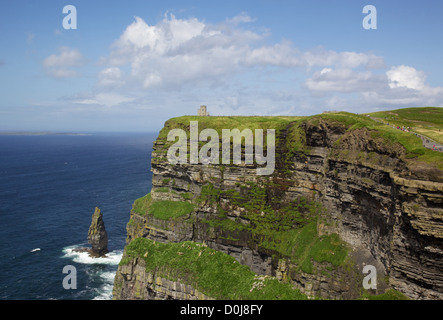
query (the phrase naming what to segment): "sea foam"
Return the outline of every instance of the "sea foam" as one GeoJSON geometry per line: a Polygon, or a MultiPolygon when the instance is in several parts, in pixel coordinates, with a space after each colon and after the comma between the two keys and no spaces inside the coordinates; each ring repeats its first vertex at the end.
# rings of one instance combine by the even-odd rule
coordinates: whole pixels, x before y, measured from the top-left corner
{"type": "Polygon", "coordinates": [[[123,250],[115,250],[108,253],[102,257],[91,257],[88,252],[83,252],[74,250],[82,246],[74,245],[76,246],[69,246],[64,248],[63,251],[64,255],[62,257],[71,259],[74,262],[84,264],[99,264],[118,265],[122,257],[123,250]]]}
{"type": "Polygon", "coordinates": [[[93,300],[108,300],[112,299],[112,294],[113,284],[116,272],[116,267],[119,263],[123,254],[123,250],[115,250],[108,253],[103,257],[96,258],[92,257],[85,251],[76,251],[75,249],[83,248],[81,245],[67,246],[63,250],[63,258],[69,259],[76,263],[90,265],[103,265],[107,267],[104,269],[89,269],[86,273],[90,280],[90,281],[99,282],[100,286],[92,290],[95,292],[93,300]]]}

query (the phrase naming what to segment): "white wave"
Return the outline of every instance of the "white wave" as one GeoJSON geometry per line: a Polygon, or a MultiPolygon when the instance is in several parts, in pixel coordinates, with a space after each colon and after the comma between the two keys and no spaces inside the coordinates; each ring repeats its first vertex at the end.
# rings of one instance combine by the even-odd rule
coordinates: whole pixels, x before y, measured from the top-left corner
{"type": "Polygon", "coordinates": [[[90,264],[101,264],[114,265],[118,265],[121,259],[123,254],[123,250],[115,250],[108,253],[103,257],[92,257],[86,252],[79,252],[74,250],[80,247],[78,246],[70,246],[63,249],[64,255],[63,257],[72,259],[75,263],[90,264]]]}
{"type": "MultiPolygon", "coordinates": [[[[91,280],[99,278],[99,286],[96,288],[89,288],[88,291],[93,290],[95,296],[92,300],[111,300],[114,280],[117,268],[123,254],[123,250],[115,250],[108,253],[103,257],[96,258],[92,257],[86,252],[81,252],[74,250],[81,248],[82,245],[67,246],[63,250],[63,258],[71,259],[72,261],[77,263],[95,265],[99,264],[107,266],[103,269],[102,267],[89,269],[85,272],[91,280]]],[[[93,280],[95,283],[97,280],[93,280]]]]}
{"type": "Polygon", "coordinates": [[[36,252],[42,250],[39,248],[34,248],[36,249],[33,249],[29,252],[36,252]]]}
{"type": "Polygon", "coordinates": [[[96,289],[98,295],[92,299],[95,300],[111,300],[112,298],[112,293],[114,280],[116,272],[102,272],[104,273],[100,274],[100,278],[103,280],[103,284],[100,288],[96,289]]]}

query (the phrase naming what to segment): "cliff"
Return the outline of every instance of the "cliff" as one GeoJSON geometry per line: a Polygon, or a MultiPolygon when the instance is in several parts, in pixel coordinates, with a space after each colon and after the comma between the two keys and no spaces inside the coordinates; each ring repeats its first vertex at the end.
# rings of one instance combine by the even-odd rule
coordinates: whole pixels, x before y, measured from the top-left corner
{"type": "MultiPolygon", "coordinates": [[[[153,175],[151,192],[134,203],[127,226],[127,244],[115,278],[113,299],[295,299],[318,298],[335,299],[382,298],[443,299],[443,154],[423,148],[420,139],[411,134],[390,128],[367,117],[344,113],[335,113],[303,118],[291,117],[182,117],[168,120],[154,144],[151,163],[153,175]],[[218,132],[220,139],[215,145],[222,145],[222,128],[275,129],[275,169],[271,175],[257,175],[257,170],[263,163],[222,164],[222,159],[216,164],[189,163],[193,154],[187,154],[187,163],[170,164],[168,151],[174,142],[167,139],[168,133],[176,127],[190,133],[190,121],[198,120],[199,132],[210,127],[218,132]],[[366,265],[374,266],[377,274],[376,289],[363,289],[366,265]]],[[[242,156],[247,153],[246,142],[242,142],[242,156]]]]}

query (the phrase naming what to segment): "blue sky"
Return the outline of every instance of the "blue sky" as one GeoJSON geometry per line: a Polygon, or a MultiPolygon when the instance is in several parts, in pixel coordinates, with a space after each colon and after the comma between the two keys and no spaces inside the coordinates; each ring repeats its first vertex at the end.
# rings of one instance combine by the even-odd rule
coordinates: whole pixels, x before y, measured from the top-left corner
{"type": "Polygon", "coordinates": [[[205,103],[212,115],[312,115],[328,110],[341,110],[359,113],[407,107],[443,106],[443,37],[443,1],[367,1],[351,0],[326,1],[263,0],[221,1],[217,0],[189,1],[59,1],[3,0],[0,5],[0,130],[63,131],[158,131],[168,118],[196,113],[198,107],[205,103]],[[362,11],[367,4],[377,8],[377,29],[366,30],[361,23],[366,15],[362,11]],[[63,20],[67,15],[62,12],[65,5],[74,5],[77,11],[77,29],[63,29],[63,20]]]}

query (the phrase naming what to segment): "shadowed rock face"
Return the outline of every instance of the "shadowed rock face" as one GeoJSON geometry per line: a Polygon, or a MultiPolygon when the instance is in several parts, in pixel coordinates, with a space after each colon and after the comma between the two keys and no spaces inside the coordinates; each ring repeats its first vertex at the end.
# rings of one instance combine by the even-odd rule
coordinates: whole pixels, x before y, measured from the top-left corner
{"type": "Polygon", "coordinates": [[[97,206],[94,213],[92,217],[92,221],[88,233],[88,241],[92,247],[90,251],[91,255],[99,257],[105,255],[108,251],[108,238],[106,230],[104,225],[102,213],[97,206]]]}

